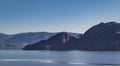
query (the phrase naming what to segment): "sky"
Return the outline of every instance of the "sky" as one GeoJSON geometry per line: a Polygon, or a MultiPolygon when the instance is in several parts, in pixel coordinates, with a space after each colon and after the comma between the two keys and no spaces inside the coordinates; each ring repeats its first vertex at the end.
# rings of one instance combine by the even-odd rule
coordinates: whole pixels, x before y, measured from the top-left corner
{"type": "Polygon", "coordinates": [[[83,33],[91,27],[95,25],[100,23],[101,22],[108,22],[113,21],[120,22],[120,0],[0,0],[0,32],[3,33],[12,34],[26,32],[40,32],[44,31],[51,32],[60,32],[62,31],[79,33],[83,33]]]}

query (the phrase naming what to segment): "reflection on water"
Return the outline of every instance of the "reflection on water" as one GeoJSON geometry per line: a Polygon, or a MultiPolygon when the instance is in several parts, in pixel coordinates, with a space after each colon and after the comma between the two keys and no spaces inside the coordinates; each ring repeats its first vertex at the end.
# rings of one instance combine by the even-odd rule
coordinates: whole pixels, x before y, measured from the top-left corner
{"type": "Polygon", "coordinates": [[[70,64],[77,65],[75,64],[80,65],[120,65],[120,64],[108,63],[92,63],[78,62],[74,62],[60,61],[51,60],[47,60],[33,59],[0,59],[0,62],[39,62],[44,63],[57,64],[62,64],[60,63],[65,64],[70,64]]]}
{"type": "Polygon", "coordinates": [[[64,52],[60,51],[61,52],[53,51],[0,51],[0,66],[21,66],[23,63],[23,65],[25,64],[27,66],[41,66],[39,65],[44,66],[62,66],[60,65],[65,66],[67,65],[72,66],[120,66],[120,53],[118,50],[117,52],[113,51],[96,52],[94,51],[62,51],[64,52]]]}
{"type": "Polygon", "coordinates": [[[57,61],[53,60],[47,60],[33,59],[0,59],[0,62],[37,62],[44,63],[57,64],[67,64],[80,65],[120,65],[120,64],[106,63],[92,63],[78,62],[71,62],[59,61],[55,60],[57,61]]]}

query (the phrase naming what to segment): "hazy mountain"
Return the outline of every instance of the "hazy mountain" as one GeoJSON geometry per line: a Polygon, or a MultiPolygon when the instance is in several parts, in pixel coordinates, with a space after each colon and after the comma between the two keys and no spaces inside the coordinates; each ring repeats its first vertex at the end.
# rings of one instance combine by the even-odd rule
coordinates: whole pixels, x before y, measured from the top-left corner
{"type": "MultiPolygon", "coordinates": [[[[39,41],[48,39],[48,38],[57,34],[58,33],[41,32],[29,32],[27,33],[22,33],[10,35],[5,34],[1,33],[0,34],[0,49],[20,49],[24,47],[25,45],[35,43],[39,41]]],[[[75,36],[79,35],[76,33],[70,33],[71,35],[75,36]]]]}
{"type": "Polygon", "coordinates": [[[0,49],[5,49],[6,48],[8,44],[5,43],[5,41],[11,37],[11,35],[3,34],[5,33],[0,33],[0,49]]]}
{"type": "Polygon", "coordinates": [[[11,37],[11,35],[3,34],[5,33],[0,33],[0,43],[3,42],[11,37]]]}

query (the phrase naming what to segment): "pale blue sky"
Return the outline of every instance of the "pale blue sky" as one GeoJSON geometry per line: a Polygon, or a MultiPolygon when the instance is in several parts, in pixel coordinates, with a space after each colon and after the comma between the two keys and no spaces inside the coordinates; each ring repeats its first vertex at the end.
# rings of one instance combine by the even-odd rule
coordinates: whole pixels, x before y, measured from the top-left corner
{"type": "Polygon", "coordinates": [[[0,32],[10,34],[25,32],[39,32],[43,31],[54,32],[58,32],[65,31],[72,32],[83,33],[89,28],[92,26],[101,22],[105,22],[114,21],[120,22],[120,0],[0,0],[0,32]]]}

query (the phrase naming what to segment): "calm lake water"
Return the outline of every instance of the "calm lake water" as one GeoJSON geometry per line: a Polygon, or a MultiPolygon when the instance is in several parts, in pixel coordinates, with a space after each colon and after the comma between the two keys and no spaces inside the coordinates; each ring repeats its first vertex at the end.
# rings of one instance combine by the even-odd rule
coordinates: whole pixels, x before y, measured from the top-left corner
{"type": "Polygon", "coordinates": [[[120,52],[118,51],[97,51],[99,52],[95,51],[24,51],[20,50],[12,51],[14,50],[7,51],[9,50],[3,51],[4,50],[0,51],[0,66],[120,66],[120,52]]]}

